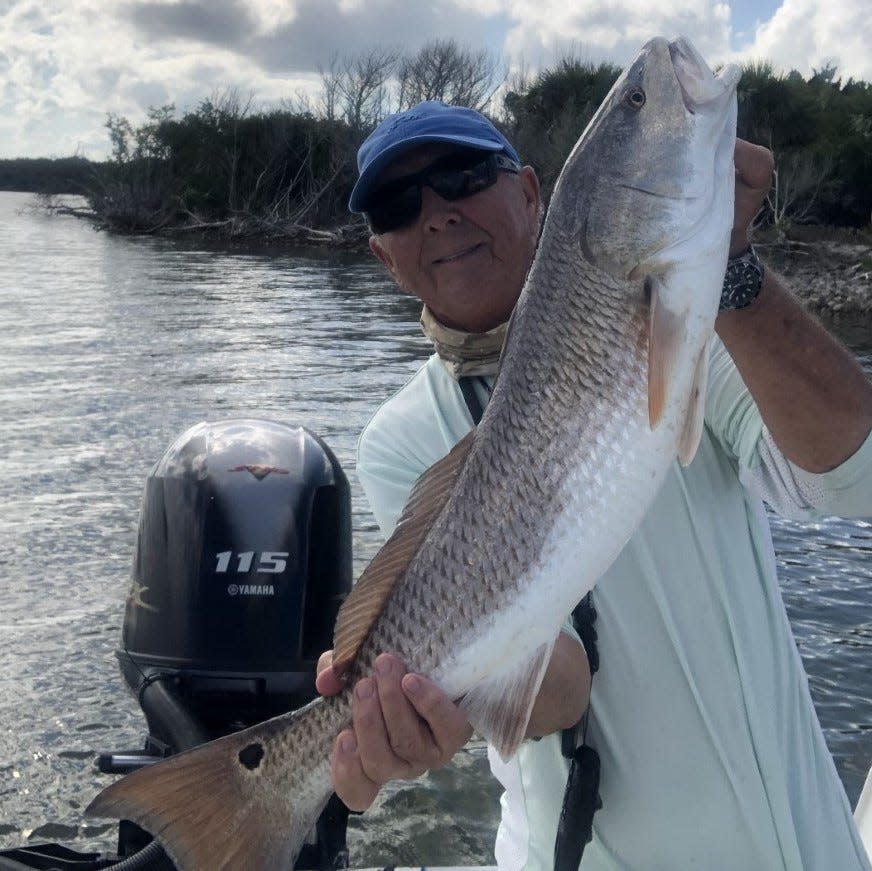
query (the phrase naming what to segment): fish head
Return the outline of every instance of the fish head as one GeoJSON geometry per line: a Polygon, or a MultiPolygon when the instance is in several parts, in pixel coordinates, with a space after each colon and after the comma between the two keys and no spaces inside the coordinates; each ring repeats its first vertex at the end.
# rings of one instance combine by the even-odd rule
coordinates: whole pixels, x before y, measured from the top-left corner
{"type": "Polygon", "coordinates": [[[590,122],[563,169],[552,203],[561,202],[585,259],[618,278],[625,279],[662,272],[691,255],[703,258],[720,245],[724,249],[731,229],[734,182],[733,153],[735,138],[736,107],[735,90],[741,71],[731,64],[715,75],[687,39],[649,41],[621,75],[590,122]]]}

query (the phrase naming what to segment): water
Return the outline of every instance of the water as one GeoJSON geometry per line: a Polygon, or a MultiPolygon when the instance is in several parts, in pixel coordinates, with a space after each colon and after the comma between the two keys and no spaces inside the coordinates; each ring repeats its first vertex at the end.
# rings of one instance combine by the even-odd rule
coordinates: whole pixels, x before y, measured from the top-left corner
{"type": "MultiPolygon", "coordinates": [[[[144,721],[121,683],[115,655],[145,475],[175,436],[198,420],[250,415],[306,425],[324,437],[350,475],[356,575],[379,545],[379,535],[353,474],[356,436],[378,404],[412,374],[429,349],[416,325],[417,305],[394,291],[379,266],[361,257],[282,251],[209,250],[159,240],[113,238],[73,219],[18,212],[29,195],[0,193],[0,303],[4,326],[0,352],[0,647],[0,847],[55,839],[80,848],[112,849],[114,826],[82,820],[82,808],[107,781],[92,765],[96,751],[140,746],[144,721]]],[[[850,798],[855,801],[872,755],[872,674],[866,666],[872,646],[872,605],[869,594],[872,523],[834,520],[803,526],[773,521],[784,594],[825,732],[850,798]]],[[[489,777],[483,747],[473,744],[448,768],[407,787],[385,789],[376,809],[351,824],[352,859],[359,864],[424,862],[445,864],[491,861],[498,793],[489,777]]],[[[872,371],[872,344],[858,352],[872,371]]]]}

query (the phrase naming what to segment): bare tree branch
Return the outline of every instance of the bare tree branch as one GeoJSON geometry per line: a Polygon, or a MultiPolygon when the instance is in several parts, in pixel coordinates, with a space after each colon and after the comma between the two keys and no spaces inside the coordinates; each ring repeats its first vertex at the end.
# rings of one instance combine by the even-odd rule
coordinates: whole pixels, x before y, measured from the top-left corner
{"type": "Polygon", "coordinates": [[[468,106],[483,111],[507,75],[504,65],[485,49],[475,51],[460,47],[453,39],[443,40],[434,40],[425,44],[417,54],[403,59],[398,68],[400,109],[406,108],[422,100],[437,100],[451,104],[468,106]]]}

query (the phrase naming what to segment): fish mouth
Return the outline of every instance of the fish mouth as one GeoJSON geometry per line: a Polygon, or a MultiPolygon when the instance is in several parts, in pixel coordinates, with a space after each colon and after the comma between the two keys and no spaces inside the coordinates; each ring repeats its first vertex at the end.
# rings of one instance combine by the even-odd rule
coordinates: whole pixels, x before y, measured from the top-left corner
{"type": "Polygon", "coordinates": [[[696,114],[710,104],[717,103],[729,96],[740,78],[741,72],[740,68],[733,64],[726,64],[717,75],[709,68],[706,62],[689,41],[682,36],[668,44],[673,67],[681,92],[683,101],[689,113],[696,114]]]}
{"type": "Polygon", "coordinates": [[[622,188],[654,197],[663,199],[680,200],[690,204],[697,203],[701,201],[707,201],[708,197],[704,193],[700,194],[688,193],[684,188],[676,185],[671,188],[665,186],[657,187],[653,185],[642,185],[637,182],[632,184],[616,178],[615,183],[616,187],[622,188]]]}

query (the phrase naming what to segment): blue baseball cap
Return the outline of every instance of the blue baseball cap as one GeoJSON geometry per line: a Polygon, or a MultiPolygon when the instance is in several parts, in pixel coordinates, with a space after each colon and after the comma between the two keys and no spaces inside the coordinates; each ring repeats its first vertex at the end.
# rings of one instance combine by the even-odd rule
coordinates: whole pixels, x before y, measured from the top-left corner
{"type": "Polygon", "coordinates": [[[368,196],[373,190],[380,174],[398,155],[414,147],[431,142],[444,142],[494,152],[503,152],[520,165],[520,158],[511,144],[483,114],[469,108],[447,105],[437,101],[424,101],[406,111],[387,116],[360,146],[357,155],[359,177],[352,191],[349,202],[349,210],[353,213],[363,213],[368,196]]]}

